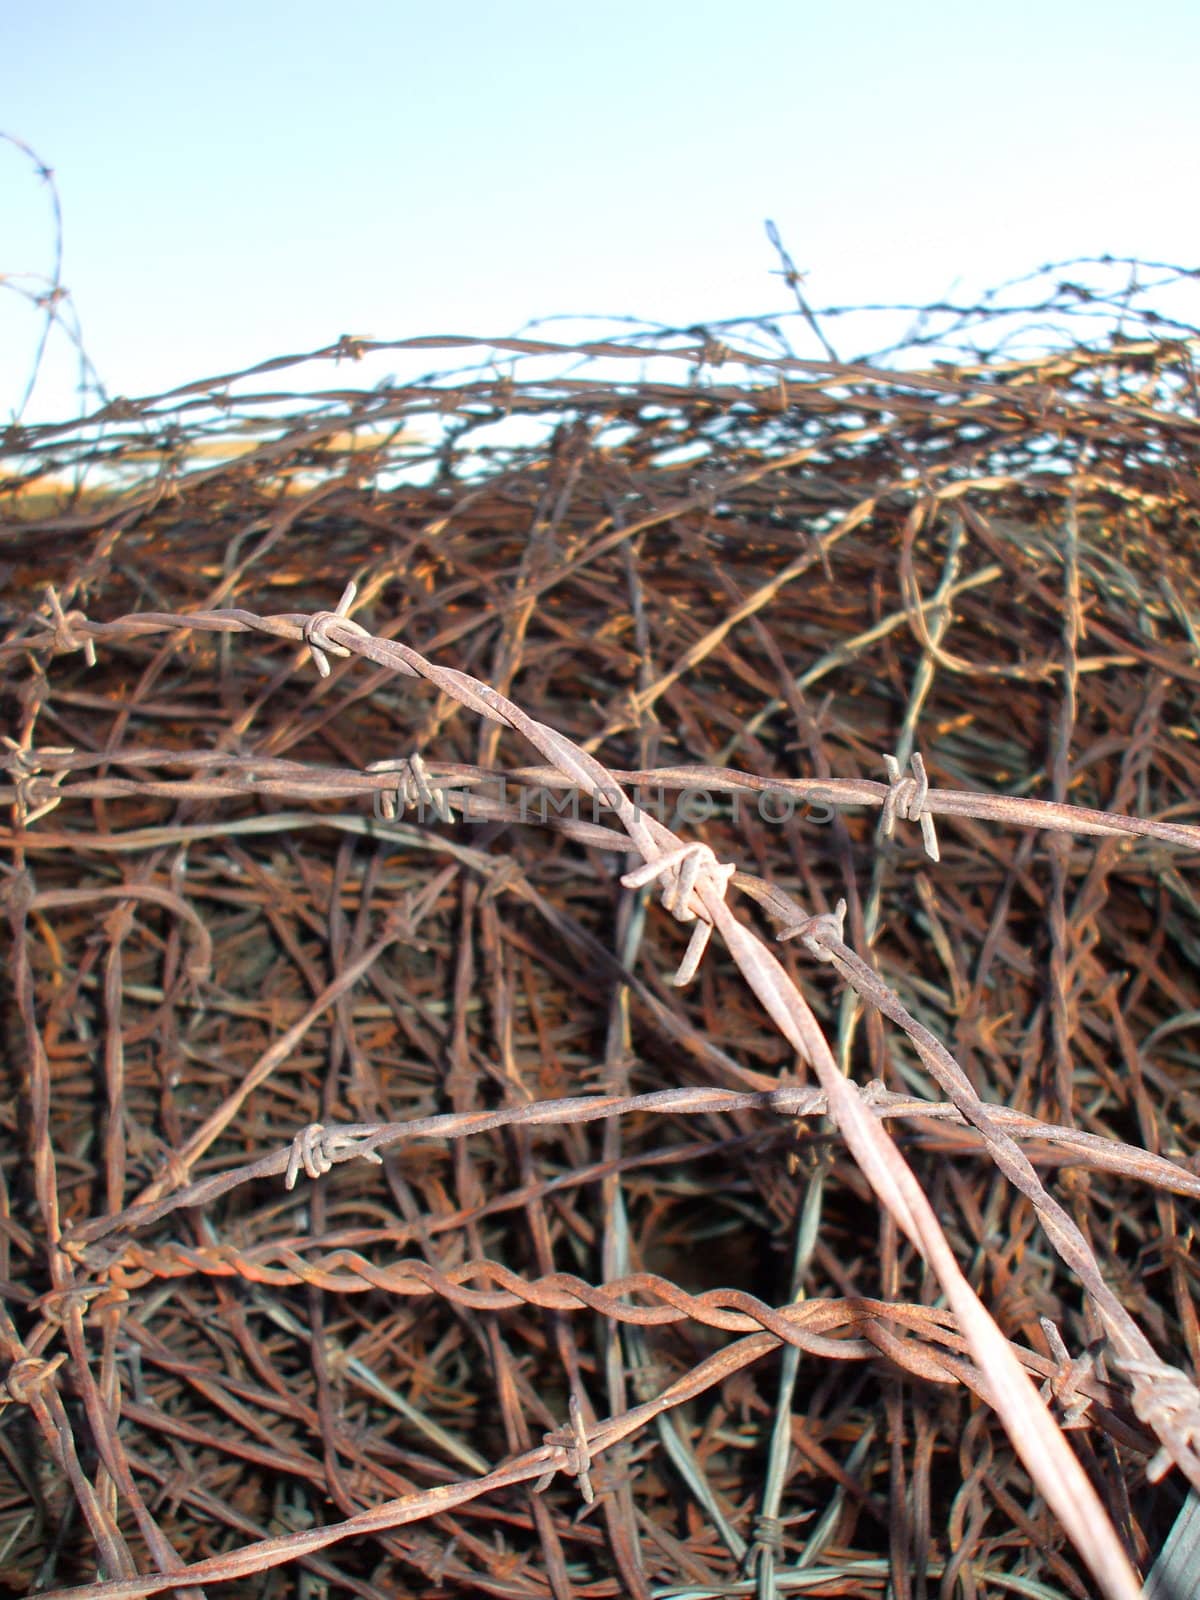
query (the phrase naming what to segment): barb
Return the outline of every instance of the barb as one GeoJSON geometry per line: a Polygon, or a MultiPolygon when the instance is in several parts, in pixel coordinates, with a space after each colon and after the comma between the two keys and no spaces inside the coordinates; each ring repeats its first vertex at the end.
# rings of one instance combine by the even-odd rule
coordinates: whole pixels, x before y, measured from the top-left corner
{"type": "Polygon", "coordinates": [[[892,838],[897,816],[920,823],[925,852],[935,862],[941,860],[933,815],[928,805],[929,785],[923,757],[915,751],[911,757],[912,776],[904,777],[894,755],[886,754],[883,758],[887,772],[889,785],[883,804],[880,826],[881,838],[892,838]]]}
{"type": "Polygon", "coordinates": [[[584,1425],[578,1397],[572,1393],[569,1403],[570,1422],[565,1428],[544,1434],[544,1444],[554,1450],[563,1450],[567,1453],[561,1467],[557,1465],[543,1475],[534,1485],[534,1493],[544,1492],[550,1485],[558,1470],[576,1478],[584,1502],[590,1506],[594,1501],[595,1496],[589,1474],[592,1458],[587,1431],[584,1425]]]}
{"type": "Polygon", "coordinates": [[[309,617],[303,626],[303,637],[320,676],[327,679],[331,673],[329,656],[348,658],[352,652],[343,645],[329,636],[329,627],[335,623],[344,632],[350,633],[359,638],[371,638],[369,631],[352,620],[348,614],[357,594],[357,585],[351,581],[345,587],[335,610],[318,612],[309,617]]]}
{"type": "Polygon", "coordinates": [[[418,807],[419,819],[423,821],[427,811],[431,811],[443,822],[454,821],[446,789],[431,782],[428,770],[419,752],[409,757],[370,762],[365,770],[369,773],[396,773],[397,777],[395,793],[377,792],[372,796],[376,815],[380,820],[393,821],[411,807],[418,807]]]}
{"type": "Polygon", "coordinates": [[[676,987],[685,987],[696,974],[712,932],[712,925],[701,897],[702,890],[723,900],[728,884],[736,869],[732,863],[719,863],[709,846],[693,843],[665,853],[622,877],[621,882],[627,888],[636,889],[664,877],[666,881],[661,894],[662,905],[678,920],[685,923],[702,918],[693,932],[683,960],[672,981],[676,987]]]}
{"type": "Polygon", "coordinates": [[[293,1191],[301,1168],[311,1181],[315,1181],[330,1172],[338,1159],[344,1159],[349,1155],[377,1165],[382,1164],[382,1157],[372,1148],[360,1148],[360,1141],[342,1131],[326,1129],[322,1124],[310,1124],[297,1135],[290,1152],[285,1175],[285,1190],[293,1191]]]}

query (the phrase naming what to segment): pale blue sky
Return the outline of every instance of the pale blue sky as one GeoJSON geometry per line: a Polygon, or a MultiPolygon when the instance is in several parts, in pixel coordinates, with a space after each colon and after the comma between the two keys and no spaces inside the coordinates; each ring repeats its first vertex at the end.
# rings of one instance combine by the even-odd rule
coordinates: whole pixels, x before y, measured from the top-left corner
{"type": "MultiPolygon", "coordinates": [[[[52,6],[0,0],[0,128],[29,142],[55,171],[66,217],[65,283],[73,292],[91,356],[112,393],[142,393],[353,332],[383,338],[434,332],[507,334],[530,318],[568,312],[625,314],[681,324],[786,308],[762,221],[774,216],[815,302],[931,298],[960,282],[964,293],[1059,257],[1105,251],[1200,264],[1196,197],[1200,4],[1171,0],[1154,4],[853,0],[840,4],[540,0],[439,4],[105,0],[61,0],[52,6]]],[[[0,273],[46,270],[51,242],[43,190],[13,148],[0,145],[0,273]]],[[[0,295],[0,418],[18,403],[38,324],[11,294],[0,295]]],[[[62,353],[48,369],[31,416],[74,409],[62,353]]]]}

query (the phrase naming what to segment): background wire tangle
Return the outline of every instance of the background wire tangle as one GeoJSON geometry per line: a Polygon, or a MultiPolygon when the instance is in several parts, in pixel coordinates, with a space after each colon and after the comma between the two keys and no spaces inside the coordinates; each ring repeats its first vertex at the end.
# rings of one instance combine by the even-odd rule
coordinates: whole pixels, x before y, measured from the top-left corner
{"type": "MultiPolygon", "coordinates": [[[[689,900],[669,903],[674,915],[700,913],[721,932],[732,955],[773,1021],[818,1074],[832,1115],[881,1201],[936,1271],[1015,1446],[1084,1554],[1086,1528],[1100,1544],[1092,1569],[1109,1594],[1133,1595],[1136,1583],[1099,1501],[999,1330],[963,1277],[931,1208],[896,1147],[886,1140],[856,1089],[840,1075],[817,1021],[793,981],[758,938],[734,919],[724,902],[725,874],[719,880],[701,866],[688,882],[689,900]]],[[[411,677],[421,677],[477,714],[517,730],[564,776],[612,809],[649,867],[665,858],[677,874],[689,859],[686,842],[634,806],[599,761],[482,681],[455,669],[443,668],[399,641],[376,638],[347,615],[357,592],[348,584],[335,611],[259,619],[243,612],[190,619],[185,625],[293,637],[308,647],[329,675],[326,653],[353,654],[411,677]]],[[[1050,1202],[1031,1168],[1019,1158],[1032,1190],[1053,1219],[1056,1240],[1065,1224],[1073,1236],[1068,1256],[1106,1307],[1107,1321],[1123,1333],[1123,1346],[1141,1365],[1135,1377],[1169,1371],[1178,1381],[1181,1396],[1168,1413],[1141,1400],[1138,1409],[1158,1429],[1163,1458],[1178,1463],[1200,1490],[1200,1396],[1181,1374],[1167,1368],[1106,1286],[1090,1246],[1057,1205],[1050,1202]]],[[[928,796],[923,767],[918,770],[913,805],[925,815],[928,796]]],[[[182,619],[148,614],[137,619],[137,627],[179,626],[182,619]]],[[[978,1100],[972,1094],[959,1105],[969,1117],[988,1127],[978,1100]]],[[[894,785],[900,768],[893,762],[888,774],[894,785]]],[[[952,1081],[967,1082],[958,1071],[952,1081]]]]}
{"type": "Polygon", "coordinates": [[[790,363],[766,329],[698,330],[594,348],[457,346],[470,369],[375,391],[287,397],[287,363],[65,428],[4,434],[12,472],[0,487],[0,666],[5,1032],[0,1054],[0,1370],[12,1373],[0,1443],[0,1581],[21,1592],[113,1575],[128,1590],[225,1580],[259,1589],[274,1563],[371,1600],[399,1590],[583,1600],[670,1590],[842,1593],[1014,1580],[1060,1599],[1129,1592],[1127,1558],[1145,1572],[1179,1511],[1181,1477],[1150,1481],[1187,1440],[1200,1348],[1193,1293],[1198,935],[1199,487],[1190,334],[1119,341],[912,372],[910,363],[790,363]],[[1083,1466],[1126,1552],[1120,1556],[1025,1408],[1028,1391],[1083,1466]],[[579,771],[642,821],[665,879],[623,886],[647,861],[619,814],[592,800],[579,771]],[[715,932],[688,987],[668,983],[683,947],[676,907],[715,932]],[[841,1347],[826,1354],[785,1340],[793,1324],[841,1347]],[[924,819],[937,819],[938,863],[921,849],[924,819]]]}

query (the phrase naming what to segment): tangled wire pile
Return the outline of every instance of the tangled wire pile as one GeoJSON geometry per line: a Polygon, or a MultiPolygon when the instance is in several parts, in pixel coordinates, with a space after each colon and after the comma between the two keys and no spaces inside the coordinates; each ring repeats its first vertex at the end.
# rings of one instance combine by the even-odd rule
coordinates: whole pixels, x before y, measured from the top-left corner
{"type": "MultiPolygon", "coordinates": [[[[476,369],[378,389],[302,396],[257,386],[286,363],[106,411],[74,427],[9,429],[0,527],[6,955],[0,1187],[0,1593],[269,1595],[722,1596],[1134,1596],[1200,1478],[1200,1340],[1190,1213],[1200,1190],[1200,800],[1200,420],[1193,334],[1148,323],[1126,296],[1119,329],[1035,357],[960,347],[953,363],[809,361],[697,333],[566,348],[529,340],[487,346],[476,369]]],[[[1100,302],[1058,286],[1050,309],[1100,302]]],[[[977,348],[991,321],[960,319],[977,348]]]]}

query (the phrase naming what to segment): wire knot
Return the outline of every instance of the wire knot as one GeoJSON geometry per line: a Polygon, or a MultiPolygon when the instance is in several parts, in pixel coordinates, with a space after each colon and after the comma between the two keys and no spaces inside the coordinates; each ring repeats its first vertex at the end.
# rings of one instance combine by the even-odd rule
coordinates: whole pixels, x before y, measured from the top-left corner
{"type": "Polygon", "coordinates": [[[547,1489],[558,1471],[564,1471],[577,1479],[582,1498],[589,1506],[596,1499],[589,1474],[592,1459],[580,1403],[573,1393],[569,1402],[570,1422],[567,1426],[544,1435],[544,1443],[548,1448],[565,1450],[566,1458],[561,1467],[552,1467],[541,1476],[534,1485],[534,1493],[540,1493],[547,1489]]]}
{"type": "Polygon", "coordinates": [[[12,754],[7,765],[12,774],[16,805],[22,827],[27,827],[54,810],[64,797],[55,792],[68,775],[66,767],[44,777],[40,758],[44,756],[69,756],[75,754],[74,747],[43,747],[36,751],[4,734],[0,741],[12,754]]]}
{"type": "Polygon", "coordinates": [[[935,863],[941,859],[933,817],[927,805],[929,781],[921,753],[914,752],[910,759],[912,776],[904,776],[895,756],[888,754],[883,757],[889,784],[883,803],[880,830],[882,837],[889,838],[893,835],[897,816],[920,824],[925,851],[935,863]]]}
{"type": "Polygon", "coordinates": [[[755,1518],[752,1533],[752,1545],[758,1548],[769,1549],[777,1554],[782,1550],[783,1524],[779,1518],[760,1514],[755,1518]]]}
{"type": "Polygon", "coordinates": [[[410,757],[378,761],[369,764],[364,770],[375,773],[395,773],[397,777],[395,791],[375,791],[373,797],[374,814],[379,820],[393,821],[411,807],[418,807],[418,819],[423,821],[428,808],[443,822],[454,821],[446,789],[432,784],[426,763],[418,752],[410,757]]]}
{"type": "Polygon", "coordinates": [[[374,1164],[382,1164],[382,1158],[375,1150],[356,1150],[359,1141],[355,1136],[334,1130],[327,1130],[321,1123],[313,1123],[304,1128],[293,1140],[285,1173],[285,1190],[293,1191],[302,1168],[310,1180],[316,1181],[330,1171],[339,1155],[351,1152],[374,1164]]]}
{"type": "MultiPolygon", "coordinates": [[[[1121,1367],[1133,1378],[1132,1407],[1136,1416],[1159,1437],[1168,1431],[1183,1435],[1193,1447],[1200,1438],[1200,1411],[1196,1387],[1182,1370],[1157,1359],[1144,1359],[1122,1356],[1117,1358],[1121,1367]]],[[[1156,1482],[1165,1475],[1174,1461],[1170,1449],[1164,1445],[1147,1465],[1146,1474],[1149,1481],[1156,1482]]]]}
{"type": "Polygon", "coordinates": [[[835,959],[835,953],[824,946],[823,939],[831,936],[839,942],[844,942],[844,923],[847,907],[846,898],[839,898],[834,911],[816,914],[779,932],[776,936],[777,943],[799,938],[806,948],[819,962],[832,963],[835,959]]]}
{"type": "Polygon", "coordinates": [[[57,1325],[64,1323],[68,1317],[78,1311],[85,1317],[90,1309],[104,1309],[129,1299],[127,1291],[102,1283],[92,1283],[49,1291],[33,1302],[32,1309],[36,1310],[46,1322],[57,1325]]]}
{"type": "Polygon", "coordinates": [[[1095,1362],[1095,1352],[1088,1349],[1079,1358],[1072,1359],[1060,1332],[1051,1319],[1043,1316],[1039,1320],[1051,1353],[1057,1365],[1056,1371],[1044,1380],[1040,1391],[1043,1401],[1057,1400],[1064,1410],[1063,1427],[1068,1428],[1077,1426],[1091,1404],[1091,1397],[1079,1392],[1078,1384],[1093,1373],[1095,1362]]]}
{"type": "Polygon", "coordinates": [[[694,977],[711,935],[712,927],[702,903],[695,892],[699,887],[709,889],[724,899],[728,884],[736,869],[732,863],[720,863],[709,845],[695,842],[647,861],[640,867],[623,876],[620,881],[627,888],[638,889],[658,878],[667,878],[661,894],[661,903],[680,922],[697,922],[684,958],[672,981],[675,986],[684,987],[694,977]]]}
{"type": "Polygon", "coordinates": [[[96,654],[94,641],[90,636],[77,631],[81,625],[86,625],[87,619],[83,612],[76,610],[64,612],[55,587],[49,584],[46,589],[46,599],[52,613],[53,625],[53,653],[58,654],[83,651],[87,665],[91,667],[96,665],[96,654]]]}
{"type": "Polygon", "coordinates": [[[19,1360],[11,1366],[3,1383],[0,1387],[0,1394],[19,1404],[29,1404],[33,1398],[36,1390],[47,1383],[67,1358],[66,1352],[61,1352],[50,1359],[30,1357],[19,1360]]]}
{"type": "Polygon", "coordinates": [[[364,638],[371,638],[370,631],[351,619],[348,614],[357,592],[357,585],[352,581],[346,585],[335,610],[318,612],[307,618],[303,626],[303,637],[321,677],[328,677],[331,671],[328,656],[348,657],[353,652],[329,636],[328,629],[335,622],[342,630],[364,638]]]}
{"type": "Polygon", "coordinates": [[[785,1518],[761,1514],[756,1516],[752,1525],[751,1539],[745,1559],[747,1573],[752,1573],[758,1568],[765,1554],[769,1552],[777,1561],[782,1556],[785,1530],[790,1525],[808,1520],[815,1513],[807,1511],[785,1518]]]}

